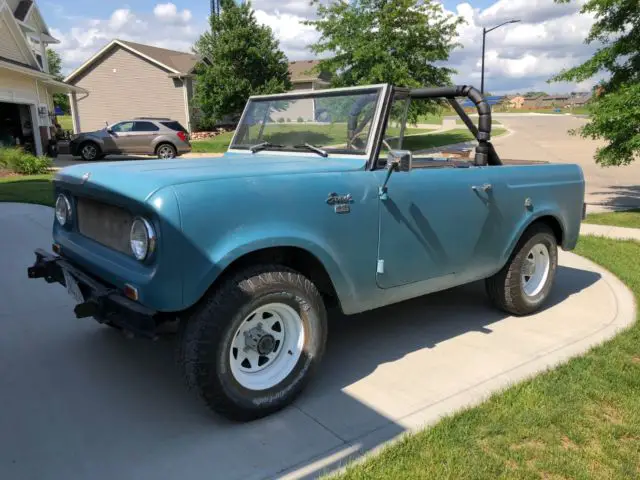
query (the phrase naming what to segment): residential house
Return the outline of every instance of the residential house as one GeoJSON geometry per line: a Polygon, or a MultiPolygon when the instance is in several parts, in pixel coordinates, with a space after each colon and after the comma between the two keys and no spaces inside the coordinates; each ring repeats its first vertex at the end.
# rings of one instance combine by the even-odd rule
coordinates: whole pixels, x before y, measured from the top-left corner
{"type": "Polygon", "coordinates": [[[569,95],[551,95],[543,98],[541,104],[543,108],[564,108],[568,104],[569,100],[569,95]]]}
{"type": "Polygon", "coordinates": [[[53,94],[60,93],[85,92],[82,88],[72,86],[56,80],[49,72],[46,51],[49,45],[59,43],[51,34],[36,2],[29,0],[0,0],[0,142],[4,145],[21,145],[37,154],[47,153],[53,135],[54,115],[53,94]]]}
{"type": "Polygon", "coordinates": [[[293,90],[315,90],[328,87],[330,83],[330,76],[325,72],[316,72],[319,62],[318,60],[302,60],[300,61],[293,61],[289,63],[289,70],[291,81],[293,85],[293,90]]]}
{"type": "Polygon", "coordinates": [[[195,54],[172,50],[116,39],[108,44],[68,76],[64,81],[87,91],[84,95],[71,94],[71,104],[74,132],[90,131],[102,128],[106,125],[124,119],[143,116],[158,117],[167,117],[180,122],[187,130],[192,131],[194,117],[191,106],[194,89],[194,78],[197,65],[206,60],[195,54]]]}
{"type": "Polygon", "coordinates": [[[524,97],[520,95],[517,95],[510,98],[509,97],[508,104],[509,108],[516,109],[522,109],[524,105],[525,101],[525,97],[524,97]]]}
{"type": "Polygon", "coordinates": [[[543,94],[537,94],[533,95],[524,97],[523,105],[522,109],[537,109],[542,108],[543,99],[547,96],[543,94]]]}
{"type": "Polygon", "coordinates": [[[582,93],[571,96],[567,102],[567,106],[571,108],[583,107],[591,101],[593,95],[590,91],[589,93],[582,93]]]}

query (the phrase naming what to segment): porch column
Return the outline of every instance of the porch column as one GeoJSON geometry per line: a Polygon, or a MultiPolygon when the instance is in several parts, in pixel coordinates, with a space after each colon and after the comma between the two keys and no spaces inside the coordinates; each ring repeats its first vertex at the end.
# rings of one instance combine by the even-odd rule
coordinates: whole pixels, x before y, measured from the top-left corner
{"type": "Polygon", "coordinates": [[[68,94],[69,100],[70,100],[70,104],[73,126],[73,134],[80,134],[80,119],[77,102],[77,94],[74,92],[68,94]]]}
{"type": "Polygon", "coordinates": [[[48,60],[46,53],[46,46],[42,38],[42,35],[40,35],[39,40],[40,52],[42,59],[42,64],[43,70],[47,73],[49,73],[49,69],[48,60]]]}
{"type": "Polygon", "coordinates": [[[32,103],[29,108],[31,119],[32,126],[33,142],[36,155],[43,155],[44,153],[39,122],[38,106],[32,103]]]}

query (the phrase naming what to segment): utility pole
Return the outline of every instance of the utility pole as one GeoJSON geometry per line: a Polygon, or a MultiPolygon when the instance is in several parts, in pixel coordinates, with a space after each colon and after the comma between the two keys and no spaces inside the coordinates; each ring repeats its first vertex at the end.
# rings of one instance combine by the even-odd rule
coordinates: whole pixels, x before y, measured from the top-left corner
{"type": "Polygon", "coordinates": [[[214,16],[219,17],[221,12],[220,0],[211,0],[211,15],[214,16]]]}

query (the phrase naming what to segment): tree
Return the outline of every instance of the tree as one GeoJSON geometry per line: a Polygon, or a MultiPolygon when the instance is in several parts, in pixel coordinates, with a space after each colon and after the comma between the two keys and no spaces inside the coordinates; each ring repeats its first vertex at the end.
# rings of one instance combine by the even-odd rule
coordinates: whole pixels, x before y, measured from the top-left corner
{"type": "Polygon", "coordinates": [[[222,0],[222,12],[220,16],[212,15],[210,19],[210,31],[204,33],[195,44],[194,50],[209,59],[212,64],[201,66],[197,74],[195,97],[195,104],[200,110],[204,126],[210,126],[229,117],[236,119],[241,113],[250,95],[280,93],[291,89],[288,62],[278,43],[269,27],[258,24],[249,1],[237,6],[233,0],[222,0]]]}
{"type": "MultiPolygon", "coordinates": [[[[604,139],[608,144],[596,151],[596,162],[604,166],[627,165],[637,158],[640,150],[640,11],[637,0],[587,0],[582,7],[581,13],[589,13],[595,17],[595,21],[585,41],[588,45],[598,41],[601,45],[590,59],[580,65],[563,71],[550,80],[582,82],[604,72],[608,78],[601,83],[590,107],[590,120],[585,126],[572,132],[586,138],[604,139]]],[[[572,0],[556,0],[557,3],[566,3],[572,0]]]]}
{"type": "MultiPolygon", "coordinates": [[[[461,18],[446,14],[440,2],[435,0],[360,0],[350,2],[343,0],[323,4],[318,0],[312,0],[317,6],[317,19],[306,21],[306,25],[313,25],[320,34],[319,40],[310,49],[317,55],[328,53],[333,56],[321,60],[316,70],[331,74],[333,87],[383,83],[409,87],[436,86],[450,85],[454,70],[445,66],[437,66],[436,62],[446,62],[453,48],[460,45],[454,41],[458,26],[463,22],[461,18]]],[[[415,117],[419,112],[414,108],[411,116],[415,117]]],[[[428,108],[426,102],[420,102],[423,106],[428,108]]]]}
{"type": "MultiPolygon", "coordinates": [[[[46,52],[48,65],[50,74],[53,75],[56,80],[63,81],[63,76],[61,75],[62,67],[62,61],[60,55],[55,51],[51,49],[47,49],[46,52]]],[[[59,93],[53,95],[54,105],[61,108],[61,109],[65,115],[70,115],[70,105],[68,95],[59,93]]]]}

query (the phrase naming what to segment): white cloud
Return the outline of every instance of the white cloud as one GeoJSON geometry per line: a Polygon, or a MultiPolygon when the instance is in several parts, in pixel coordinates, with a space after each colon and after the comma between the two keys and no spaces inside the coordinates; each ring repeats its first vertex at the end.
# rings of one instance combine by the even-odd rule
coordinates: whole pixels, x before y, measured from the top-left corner
{"type": "Polygon", "coordinates": [[[314,55],[308,50],[307,46],[315,42],[318,38],[318,34],[314,27],[302,24],[305,18],[289,13],[269,13],[263,10],[256,10],[255,15],[258,22],[268,26],[273,30],[274,34],[280,43],[280,47],[287,55],[292,60],[296,60],[312,58],[314,55]]]}
{"type": "Polygon", "coordinates": [[[169,2],[170,3],[158,4],[154,7],[153,13],[155,17],[163,23],[176,24],[187,24],[192,18],[192,14],[190,10],[186,9],[179,11],[176,5],[169,2]]]}
{"type": "MultiPolygon", "coordinates": [[[[490,28],[512,18],[521,19],[521,23],[506,25],[489,33],[487,37],[485,64],[485,90],[497,93],[532,90],[563,91],[588,88],[601,78],[579,84],[546,84],[549,78],[564,68],[579,64],[592,54],[596,47],[583,44],[594,19],[590,16],[578,13],[585,0],[560,5],[552,0],[498,0],[483,11],[466,2],[458,4],[455,14],[462,16],[467,22],[459,28],[459,41],[464,47],[453,52],[447,65],[459,71],[454,78],[455,82],[480,85],[482,26],[490,28]]],[[[66,72],[78,66],[112,39],[119,38],[177,50],[189,51],[194,42],[207,27],[206,18],[194,18],[190,10],[179,8],[174,2],[157,3],[151,12],[135,11],[129,8],[116,9],[108,18],[87,18],[73,21],[76,26],[64,31],[53,29],[53,34],[62,41],[55,48],[61,53],[66,72]],[[170,35],[167,35],[167,25],[171,25],[170,35]]],[[[318,34],[312,26],[303,25],[303,20],[315,18],[316,7],[303,0],[254,0],[253,4],[257,21],[272,28],[285,54],[292,60],[314,58],[308,46],[318,39],[318,34]]]]}

